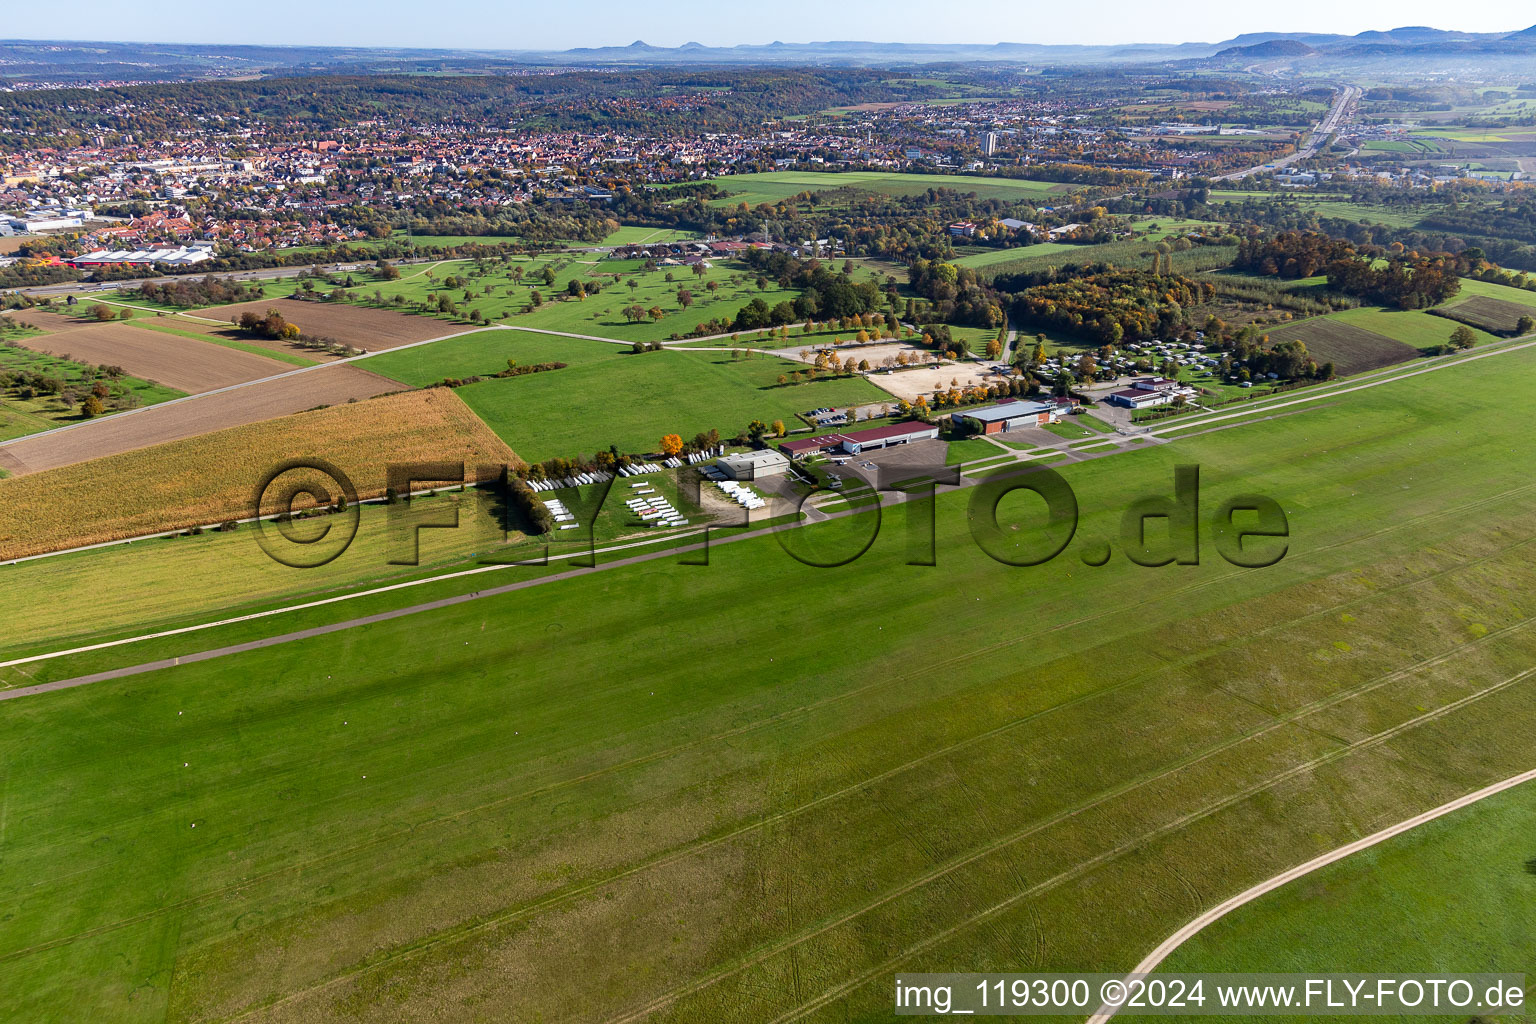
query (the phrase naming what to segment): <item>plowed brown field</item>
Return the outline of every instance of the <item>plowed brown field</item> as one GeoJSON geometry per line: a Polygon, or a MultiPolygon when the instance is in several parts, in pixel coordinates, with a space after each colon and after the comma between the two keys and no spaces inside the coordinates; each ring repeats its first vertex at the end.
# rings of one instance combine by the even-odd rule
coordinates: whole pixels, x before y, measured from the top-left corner
{"type": "Polygon", "coordinates": [[[307,335],[328,337],[360,349],[375,352],[411,343],[468,331],[428,317],[417,317],[406,314],[339,303],[312,302],[289,299],[267,299],[192,311],[198,316],[226,321],[248,310],[263,314],[268,309],[277,309],[286,320],[297,325],[307,335]]]}
{"type": "Polygon", "coordinates": [[[13,472],[33,473],[311,409],[321,405],[336,405],[401,389],[398,383],[349,365],[328,365],[294,372],[284,377],[217,394],[203,395],[149,407],[18,440],[0,448],[22,468],[13,472]]]}
{"type": "Polygon", "coordinates": [[[27,314],[27,320],[48,333],[26,337],[22,342],[25,347],[57,356],[68,356],[79,362],[121,366],[131,375],[193,394],[282,374],[295,368],[290,364],[214,344],[118,323],[82,323],[54,313],[33,312],[27,314]]]}

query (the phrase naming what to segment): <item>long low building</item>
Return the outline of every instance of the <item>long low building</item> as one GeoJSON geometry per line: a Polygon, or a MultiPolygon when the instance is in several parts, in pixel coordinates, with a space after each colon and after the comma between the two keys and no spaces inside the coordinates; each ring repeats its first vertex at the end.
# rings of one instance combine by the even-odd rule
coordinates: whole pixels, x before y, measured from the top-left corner
{"type": "Polygon", "coordinates": [[[939,426],[918,421],[907,421],[867,430],[823,435],[803,440],[786,441],[779,446],[780,451],[792,459],[799,459],[813,455],[834,453],[859,454],[922,440],[938,439],[939,426]]]}
{"type": "Polygon", "coordinates": [[[184,266],[191,265],[211,259],[214,255],[208,247],[179,248],[156,248],[136,250],[101,250],[76,257],[68,262],[77,267],[88,267],[108,265],[151,265],[184,266]]]}
{"type": "Polygon", "coordinates": [[[1105,396],[1106,402],[1135,410],[1173,403],[1179,398],[1190,399],[1198,394],[1197,389],[1166,378],[1154,377],[1134,380],[1130,388],[1114,391],[1105,396]]]}
{"type": "Polygon", "coordinates": [[[730,478],[739,481],[749,481],[786,473],[790,460],[781,452],[769,450],[753,450],[726,455],[716,460],[715,465],[730,478]]]}
{"type": "Polygon", "coordinates": [[[1041,426],[1059,420],[1058,406],[1053,403],[1030,401],[1015,401],[956,412],[950,417],[956,426],[987,434],[1001,433],[1025,427],[1041,426]]]}

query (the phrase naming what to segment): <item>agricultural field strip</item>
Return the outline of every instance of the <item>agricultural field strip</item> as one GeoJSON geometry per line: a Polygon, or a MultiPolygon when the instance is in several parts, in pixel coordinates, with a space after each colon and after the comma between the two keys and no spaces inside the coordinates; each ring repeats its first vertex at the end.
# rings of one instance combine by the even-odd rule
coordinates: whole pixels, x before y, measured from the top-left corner
{"type": "MultiPolygon", "coordinates": [[[[1056,889],[1157,840],[1298,777],[1365,749],[1371,749],[1419,726],[1441,718],[1536,675],[1536,667],[1508,677],[1450,703],[1320,755],[1218,799],[1085,860],[1053,876],[1020,891],[912,945],[888,959],[772,1020],[771,1024],[789,1024],[819,1010],[884,975],[888,975],[909,958],[932,949],[957,934],[985,922],[1028,899],[1056,889]]],[[[984,850],[949,863],[908,884],[914,888],[965,865],[1024,836],[1016,833],[996,841],[984,850]]],[[[1063,812],[1063,817],[1073,817],[1072,812],[1063,812]]],[[[627,1017],[608,1022],[618,1024],[627,1017]]],[[[784,946],[789,949],[801,939],[784,946]]]]}
{"type": "MultiPolygon", "coordinates": [[[[1452,648],[1280,714],[1262,728],[1228,739],[1179,760],[1158,771],[1129,780],[961,855],[851,911],[817,924],[668,993],[639,1008],[608,1020],[607,1024],[630,1024],[713,984],[846,923],[1020,841],[1303,718],[1455,658],[1472,645],[1518,632],[1536,622],[1535,615],[1458,647],[1452,648]]],[[[638,873],[666,865],[792,817],[1028,723],[1133,684],[1137,679],[1128,679],[1032,713],[954,743],[813,800],[741,826],[726,833],[684,845],[612,874],[425,938],[367,964],[228,1019],[237,1021],[414,956],[447,942],[456,941],[591,892],[638,873]]],[[[774,1024],[786,1024],[893,968],[897,962],[1001,911],[1026,898],[1043,893],[1153,841],[1295,777],[1389,739],[1536,675],[1534,667],[1376,734],[1362,738],[1219,799],[1024,890],[917,945],[787,1015],[776,1018],[774,1024]]],[[[1244,641],[1297,623],[1285,621],[1244,637],[1244,641]]],[[[1379,595],[1372,593],[1339,605],[1344,608],[1379,595]]],[[[1301,622],[1337,611],[1331,608],[1302,617],[1301,622]]],[[[1428,581],[1428,576],[1405,586],[1428,581]]]]}
{"type": "MultiPolygon", "coordinates": [[[[1196,934],[1232,911],[1271,891],[1321,868],[1477,802],[1536,779],[1536,769],[1531,769],[1450,801],[1331,851],[1261,882],[1204,912],[1161,943],[1129,972],[1129,976],[1150,974],[1171,954],[1196,934]]],[[[1105,1024],[1118,1013],[1120,1007],[1101,1006],[1088,1020],[1086,1024],[1105,1024]]]]}
{"type": "MultiPolygon", "coordinates": [[[[145,312],[158,315],[165,311],[150,307],[136,305],[118,300],[92,297],[92,303],[116,306],[145,312]]],[[[175,311],[172,315],[179,316],[208,323],[224,324],[227,322],[209,318],[203,317],[184,311],[175,311]]]]}
{"type": "MultiPolygon", "coordinates": [[[[130,544],[148,540],[166,539],[184,534],[185,528],[143,534],[70,548],[51,551],[0,561],[0,566],[16,565],[33,561],[130,544]]],[[[273,513],[259,517],[247,516],[231,520],[219,519],[202,525],[212,527],[231,521],[241,525],[264,521],[273,521],[284,513],[273,513]]],[[[457,485],[414,488],[408,492],[411,497],[434,495],[457,489],[457,485]]],[[[360,500],[359,505],[379,505],[385,501],[381,498],[360,500]]]]}
{"type": "MultiPolygon", "coordinates": [[[[701,745],[743,734],[861,696],[888,684],[892,679],[876,682],[719,733],[592,771],[576,778],[551,782],[530,792],[503,797],[435,819],[427,824],[443,824],[482,810],[545,793],[662,759],[701,745]]],[[[1293,621],[1276,623],[1244,638],[1260,637],[1292,625],[1326,617],[1375,597],[1405,590],[1440,579],[1456,571],[1483,564],[1531,541],[1522,539],[1498,551],[1443,568],[1427,575],[1346,600],[1303,616],[1293,621]]],[[[78,937],[93,936],[242,888],[255,880],[246,878],[238,883],[179,901],[175,904],[110,925],[91,929],[78,936],[68,936],[0,956],[0,962],[67,943],[78,937]]],[[[1363,537],[1342,541],[1317,550],[1330,550],[1410,526],[1484,507],[1527,490],[1536,485],[1525,485],[1459,506],[1425,514],[1394,526],[1385,527],[1363,537]]],[[[978,650],[965,651],[940,663],[949,665],[987,655],[1045,635],[1089,623],[1110,613],[1102,613],[1051,626],[1027,635],[997,642],[978,650]]],[[[1106,695],[1136,684],[1133,677],[1026,716],[1029,721],[1043,714],[1073,706],[1097,695],[1106,695]]],[[[338,856],[390,841],[419,826],[413,826],[405,832],[378,837],[352,848],[314,859],[310,864],[318,864],[338,856]]],[[[1465,645],[1395,671],[1406,672],[1432,666],[1464,649],[1465,645]]],[[[1225,576],[1213,580],[1181,587],[1166,596],[1176,596],[1222,583],[1225,576]]],[[[1203,653],[1179,659],[1176,665],[1187,665],[1209,654],[1203,653]]],[[[1235,646],[1237,640],[1228,640],[1214,649],[1227,650],[1235,646]]],[[[1520,628],[1527,623],[1515,623],[1497,633],[1520,628]]],[[[1340,692],[1330,696],[1346,700],[1349,694],[1340,692]]],[[[1478,640],[1489,640],[1494,634],[1486,634],[1478,640]]]]}
{"type": "MultiPolygon", "coordinates": [[[[297,375],[370,358],[383,353],[370,353],[297,368],[267,377],[236,384],[114,414],[112,419],[120,419],[130,415],[146,413],[196,399],[204,399],[257,385],[293,377],[297,375]]],[[[482,327],[406,344],[387,350],[390,353],[443,341],[489,329],[521,330],[493,324],[490,328],[482,327]]],[[[23,441],[34,441],[40,438],[85,426],[96,421],[85,420],[2,442],[0,448],[23,441]]]]}

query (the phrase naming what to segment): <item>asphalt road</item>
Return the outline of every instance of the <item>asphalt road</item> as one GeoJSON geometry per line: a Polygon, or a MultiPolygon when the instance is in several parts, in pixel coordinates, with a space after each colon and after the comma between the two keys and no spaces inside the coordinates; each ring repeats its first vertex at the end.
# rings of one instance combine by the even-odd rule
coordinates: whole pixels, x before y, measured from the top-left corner
{"type": "Polygon", "coordinates": [[[1362,94],[1361,88],[1349,85],[1341,88],[1338,96],[1330,110],[1314,129],[1306,143],[1295,153],[1268,163],[1213,178],[1212,181],[1234,181],[1267,170],[1278,169],[1314,156],[1319,148],[1333,133],[1362,94]]]}

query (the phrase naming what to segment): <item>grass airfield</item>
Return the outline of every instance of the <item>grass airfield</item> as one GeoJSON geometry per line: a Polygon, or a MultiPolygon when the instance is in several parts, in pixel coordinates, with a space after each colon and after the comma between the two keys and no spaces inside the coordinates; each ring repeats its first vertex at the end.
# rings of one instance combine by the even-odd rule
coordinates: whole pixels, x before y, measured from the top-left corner
{"type": "MultiPolygon", "coordinates": [[[[1292,864],[1525,767],[1536,637],[1522,604],[1532,586],[1529,462],[1519,401],[1536,361],[1528,348],[1341,397],[1306,410],[1063,469],[1083,512],[1076,540],[1062,557],[1034,569],[999,565],[972,542],[966,491],[936,501],[936,567],[910,566],[905,518],[928,506],[891,510],[871,551],[840,570],[802,566],[772,536],[717,548],[707,568],[662,559],[310,640],[0,705],[5,857],[0,862],[0,1004],[25,1020],[415,1020],[502,1016],[564,1021],[885,1020],[895,970],[1124,969],[1195,912],[1292,864]],[[1202,466],[1203,558],[1197,567],[1086,566],[1078,553],[1119,533],[1120,511],[1142,495],[1169,493],[1175,463],[1202,466]],[[1290,516],[1290,553],[1272,569],[1238,569],[1215,556],[1211,511],[1240,491],[1273,495],[1290,516]]],[[[232,627],[2,671],[6,685],[57,678],[386,607],[373,599],[232,627]]],[[[809,529],[787,543],[850,542],[867,516],[809,529]]],[[[1018,494],[1000,506],[1005,519],[1033,511],[1018,494]]],[[[1037,540],[1024,530],[1003,533],[1010,551],[1037,540]]],[[[146,586],[124,565],[117,587],[146,586]]]]}

